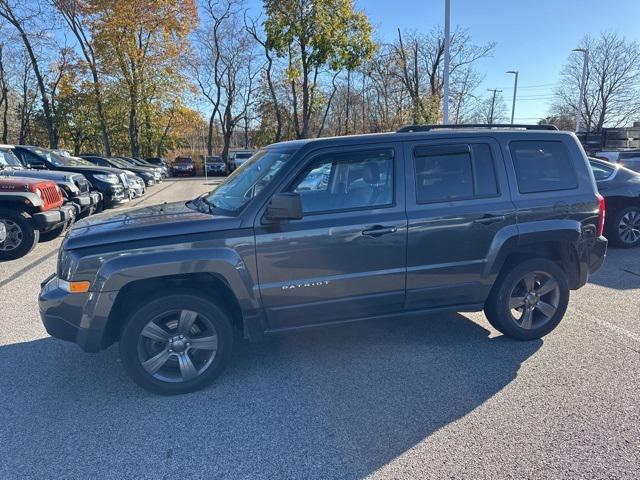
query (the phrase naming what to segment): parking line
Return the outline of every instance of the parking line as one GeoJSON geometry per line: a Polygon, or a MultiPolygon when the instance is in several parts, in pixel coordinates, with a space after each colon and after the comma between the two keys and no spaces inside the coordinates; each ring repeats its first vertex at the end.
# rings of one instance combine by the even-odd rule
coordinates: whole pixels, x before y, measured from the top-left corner
{"type": "Polygon", "coordinates": [[[587,314],[575,309],[571,309],[575,312],[580,316],[609,330],[624,336],[640,344],[640,335],[636,334],[614,324],[607,321],[591,315],[587,314]]]}

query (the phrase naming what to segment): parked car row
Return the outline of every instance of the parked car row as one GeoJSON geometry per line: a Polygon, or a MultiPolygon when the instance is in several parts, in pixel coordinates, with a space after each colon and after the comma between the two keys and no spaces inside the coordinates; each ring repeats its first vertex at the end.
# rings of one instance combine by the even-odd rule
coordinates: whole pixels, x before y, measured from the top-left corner
{"type": "Polygon", "coordinates": [[[127,157],[108,157],[97,155],[84,155],[76,157],[63,150],[53,150],[34,146],[12,145],[0,145],[0,261],[19,258],[30,252],[38,242],[53,239],[67,230],[77,219],[86,217],[102,210],[120,205],[145,194],[146,188],[161,182],[169,174],[165,166],[127,157]]]}
{"type": "Polygon", "coordinates": [[[250,150],[232,150],[228,152],[228,160],[226,163],[222,156],[205,156],[203,164],[197,163],[191,156],[177,156],[170,166],[171,175],[175,177],[182,177],[187,176],[192,177],[196,176],[200,173],[208,175],[226,175],[232,172],[253,156],[254,152],[250,150]]]}

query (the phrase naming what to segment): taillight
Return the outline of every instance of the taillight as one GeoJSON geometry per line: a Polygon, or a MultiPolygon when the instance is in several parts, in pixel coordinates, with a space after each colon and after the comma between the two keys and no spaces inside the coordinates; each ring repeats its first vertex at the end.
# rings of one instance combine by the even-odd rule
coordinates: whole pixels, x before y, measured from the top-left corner
{"type": "Polygon", "coordinates": [[[605,213],[605,200],[603,196],[598,193],[597,192],[597,196],[599,201],[599,216],[597,230],[597,236],[602,236],[604,231],[605,213]]]}

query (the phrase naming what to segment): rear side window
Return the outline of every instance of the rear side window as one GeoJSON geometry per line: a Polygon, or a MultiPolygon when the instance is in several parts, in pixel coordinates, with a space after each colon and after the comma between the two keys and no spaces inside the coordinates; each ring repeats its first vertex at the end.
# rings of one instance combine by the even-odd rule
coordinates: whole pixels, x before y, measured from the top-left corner
{"type": "Polygon", "coordinates": [[[520,193],[531,193],[551,191],[568,190],[577,188],[577,180],[573,163],[566,148],[562,142],[550,141],[516,141],[510,143],[510,150],[513,161],[520,193]]]}
{"type": "Polygon", "coordinates": [[[611,177],[616,169],[606,166],[601,163],[591,161],[590,164],[592,170],[596,181],[600,181],[605,180],[611,177]]]}
{"type": "Polygon", "coordinates": [[[498,191],[494,163],[489,144],[456,144],[454,145],[441,145],[418,147],[414,150],[414,166],[417,203],[429,203],[460,200],[498,195],[498,191]]]}

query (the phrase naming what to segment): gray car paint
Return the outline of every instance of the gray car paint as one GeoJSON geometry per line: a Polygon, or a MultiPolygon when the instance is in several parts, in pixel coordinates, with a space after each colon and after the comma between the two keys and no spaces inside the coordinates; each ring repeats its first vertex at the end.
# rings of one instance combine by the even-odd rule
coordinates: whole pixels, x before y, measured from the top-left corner
{"type": "Polygon", "coordinates": [[[574,135],[558,132],[481,131],[384,134],[289,142],[272,147],[299,149],[292,159],[236,217],[217,212],[212,215],[197,213],[182,204],[167,204],[79,222],[62,244],[59,274],[67,279],[92,281],[91,292],[69,299],[55,288],[55,279],[45,283],[39,300],[45,321],[60,317],[80,328],[74,341],[91,351],[106,347],[102,338],[119,291],[131,282],[167,276],[204,272],[214,274],[228,285],[238,301],[245,324],[245,336],[338,321],[425,310],[479,310],[508,253],[521,245],[558,239],[568,241],[568,255],[575,259],[576,277],[571,282],[572,289],[581,286],[589,273],[601,265],[607,241],[595,238],[598,206],[593,176],[574,135]],[[395,152],[395,199],[393,207],[305,217],[275,224],[265,221],[264,213],[271,195],[284,189],[316,154],[327,149],[369,148],[389,145],[395,152]],[[494,154],[501,191],[498,197],[481,201],[457,202],[426,208],[414,204],[412,190],[411,146],[418,143],[459,142],[469,138],[487,140],[494,154]],[[575,160],[579,183],[577,190],[554,195],[518,194],[507,142],[526,138],[564,141],[575,160]],[[375,238],[363,238],[362,231],[375,225],[393,226],[397,231],[375,238]],[[475,222],[489,214],[504,215],[504,219],[487,224],[475,222]]]}

